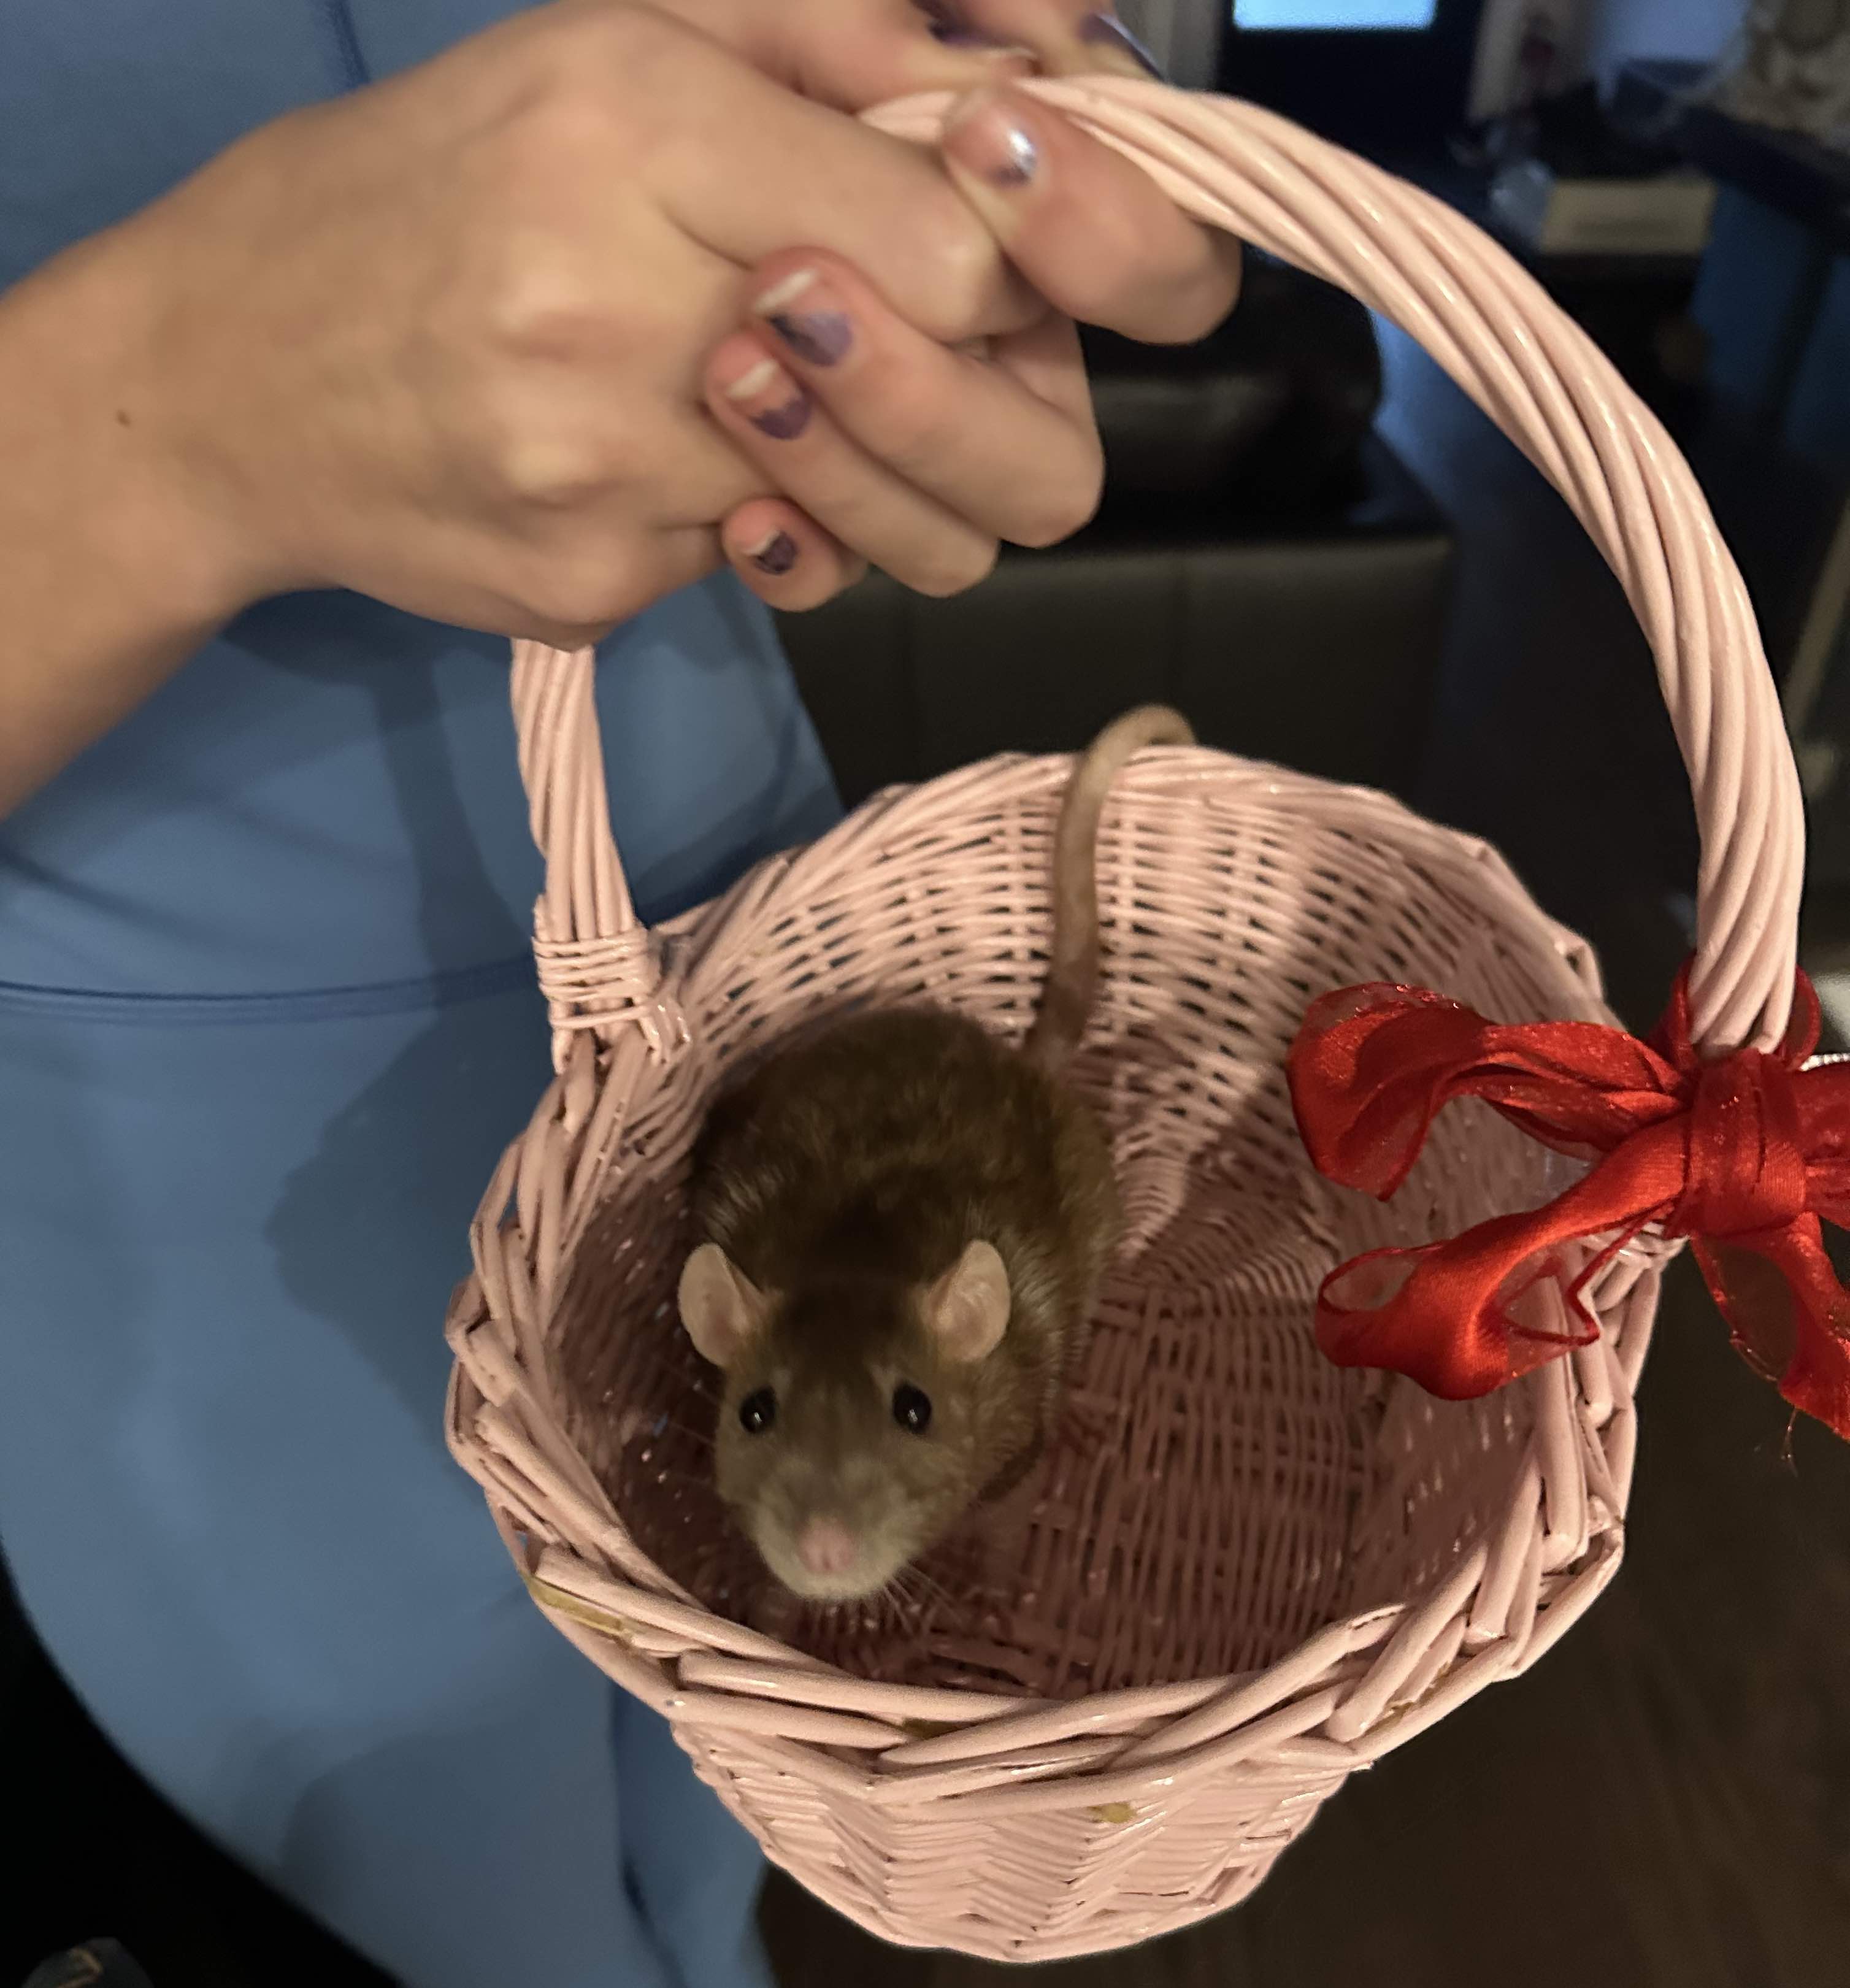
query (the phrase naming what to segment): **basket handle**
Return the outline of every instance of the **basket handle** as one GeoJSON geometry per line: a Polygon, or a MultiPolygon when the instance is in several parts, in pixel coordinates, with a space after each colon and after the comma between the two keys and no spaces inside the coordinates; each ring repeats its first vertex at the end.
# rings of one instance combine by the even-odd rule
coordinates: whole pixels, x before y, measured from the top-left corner
{"type": "MultiPolygon", "coordinates": [[[[1693,1039],[1709,1053],[1777,1043],[1791,1013],[1804,851],[1803,809],[1797,772],[1745,587],[1687,465],[1667,434],[1595,346],[1505,251],[1441,201],[1281,118],[1246,103],[1126,79],[1038,79],[1023,86],[1147,171],[1185,211],[1351,292],[1412,336],[1559,490],[1617,575],[1648,638],[1693,793],[1701,837],[1696,950],[1691,979],[1693,1039]]],[[[573,657],[526,643],[516,646],[515,698],[523,766],[548,881],[536,916],[536,945],[570,950],[574,965],[600,968],[606,945],[648,961],[610,834],[587,654],[573,657]]],[[[867,121],[912,142],[932,143],[952,100],[940,93],[882,106],[867,121]]]]}
{"type": "Polygon", "coordinates": [[[530,830],[544,861],[544,891],[535,904],[533,947],[539,979],[551,1015],[554,1068],[565,1071],[573,1036],[583,1030],[604,1031],[626,1019],[638,1022],[654,1048],[660,1049],[663,1016],[656,995],[661,968],[649,934],[637,918],[612,833],[595,697],[595,651],[564,651],[524,640],[513,644],[512,696],[521,776],[529,801],[530,830]]]}
{"type": "MultiPolygon", "coordinates": [[[[1746,590],[1687,465],[1666,434],[1599,350],[1518,264],[1478,228],[1432,197],[1256,106],[1141,82],[1092,76],[1023,85],[1148,173],[1185,211],[1352,293],[1413,336],[1560,491],[1616,573],[1647,636],[1691,784],[1701,833],[1697,946],[1691,982],[1695,1040],[1707,1051],[1774,1045],[1782,1036],[1791,1005],[1804,847],[1801,789],[1746,590]]],[[[868,117],[881,130],[918,143],[935,140],[952,99],[939,94],[887,105],[868,117]]]]}

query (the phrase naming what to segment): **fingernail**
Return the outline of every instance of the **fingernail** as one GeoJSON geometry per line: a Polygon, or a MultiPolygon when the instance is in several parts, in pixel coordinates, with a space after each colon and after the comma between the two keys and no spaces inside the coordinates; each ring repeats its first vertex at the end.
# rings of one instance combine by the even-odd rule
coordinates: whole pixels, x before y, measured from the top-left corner
{"type": "Polygon", "coordinates": [[[852,323],[835,296],[813,271],[800,271],[784,279],[756,299],[752,306],[753,313],[763,320],[800,359],[815,366],[833,366],[845,356],[853,342],[852,323]]]}
{"type": "Polygon", "coordinates": [[[767,435],[779,439],[790,439],[801,433],[810,420],[813,404],[801,387],[773,360],[768,357],[759,360],[722,390],[725,397],[739,407],[755,426],[767,435]]]}
{"type": "Polygon", "coordinates": [[[959,162],[999,187],[1017,188],[1031,181],[1039,167],[1040,154],[1037,143],[1006,103],[987,90],[972,92],[955,110],[943,133],[945,150],[959,162]]]}
{"type": "Polygon", "coordinates": [[[960,11],[947,0],[911,0],[915,11],[925,17],[930,36],[943,46],[995,59],[1020,63],[1030,71],[1038,72],[1041,66],[1038,52],[1023,44],[1003,42],[966,24],[960,11]]]}
{"type": "Polygon", "coordinates": [[[1078,38],[1084,42],[1095,46],[1114,48],[1131,57],[1150,77],[1159,81],[1167,81],[1163,72],[1152,54],[1123,24],[1109,12],[1095,12],[1084,18],[1078,26],[1078,38]]]}
{"type": "Polygon", "coordinates": [[[945,0],[911,0],[915,11],[925,17],[928,32],[935,39],[949,46],[966,46],[985,41],[988,39],[968,27],[958,9],[945,0]]]}
{"type": "Polygon", "coordinates": [[[743,549],[742,556],[768,576],[780,576],[790,571],[799,557],[799,546],[791,536],[781,529],[775,529],[755,546],[743,549]]]}

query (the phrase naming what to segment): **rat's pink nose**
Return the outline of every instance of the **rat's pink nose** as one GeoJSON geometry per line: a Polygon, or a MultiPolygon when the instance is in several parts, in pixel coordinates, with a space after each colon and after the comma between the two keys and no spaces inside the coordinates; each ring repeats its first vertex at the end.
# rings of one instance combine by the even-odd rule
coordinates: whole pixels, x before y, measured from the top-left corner
{"type": "Polygon", "coordinates": [[[811,1519],[796,1541],[798,1557],[808,1573],[820,1577],[842,1575],[851,1570],[857,1556],[857,1545],[854,1536],[839,1520],[827,1517],[811,1519]]]}

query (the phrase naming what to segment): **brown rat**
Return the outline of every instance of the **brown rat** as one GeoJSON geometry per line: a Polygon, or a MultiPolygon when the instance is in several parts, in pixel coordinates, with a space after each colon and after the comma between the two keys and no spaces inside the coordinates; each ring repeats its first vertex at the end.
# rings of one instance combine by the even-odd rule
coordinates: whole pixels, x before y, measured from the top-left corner
{"type": "Polygon", "coordinates": [[[724,1374],[715,1448],[715,1485],[780,1581],[805,1598],[836,1601],[874,1594],[948,1532],[972,1504],[1020,1479],[1051,1430],[1121,1223],[1104,1128],[1062,1079],[1093,1006],[1100,965],[1095,870],[1097,823],[1111,779],[1145,746],[1193,742],[1185,719],[1165,708],[1144,707],[1107,728],[1076,769],[1061,808],[1054,864],[1054,934],[1049,973],[1033,1026],[1018,1051],[962,1016],[920,1008],[864,1015],[773,1057],[715,1104],[695,1155],[693,1204],[699,1245],[679,1283],[680,1315],[696,1347],[724,1374]]]}

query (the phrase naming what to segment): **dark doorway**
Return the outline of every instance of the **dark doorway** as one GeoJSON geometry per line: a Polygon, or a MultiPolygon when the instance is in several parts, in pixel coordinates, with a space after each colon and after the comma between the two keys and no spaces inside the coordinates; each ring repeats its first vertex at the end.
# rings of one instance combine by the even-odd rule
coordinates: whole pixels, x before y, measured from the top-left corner
{"type": "Polygon", "coordinates": [[[1446,135],[1462,126],[1483,0],[1222,0],[1231,9],[1232,22],[1222,41],[1218,87],[1280,112],[1338,143],[1371,155],[1401,157],[1436,150],[1446,135]]]}

